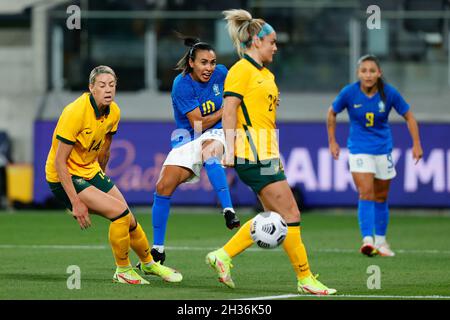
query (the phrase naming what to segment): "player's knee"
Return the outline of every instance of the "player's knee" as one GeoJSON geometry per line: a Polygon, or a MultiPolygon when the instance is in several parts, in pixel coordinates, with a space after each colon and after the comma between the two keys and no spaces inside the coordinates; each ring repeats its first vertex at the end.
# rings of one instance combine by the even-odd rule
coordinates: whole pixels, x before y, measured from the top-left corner
{"type": "Polygon", "coordinates": [[[118,201],[115,203],[115,207],[116,207],[118,212],[122,213],[126,211],[127,210],[129,210],[127,206],[127,205],[120,201],[118,201]],[[120,206],[119,204],[120,202],[120,206]]]}
{"type": "Polygon", "coordinates": [[[210,152],[208,151],[210,150],[203,150],[202,153],[202,161],[205,162],[211,158],[212,157],[212,153],[210,152]]]}
{"type": "Polygon", "coordinates": [[[207,149],[202,150],[202,158],[203,162],[205,162],[211,159],[214,159],[215,161],[216,155],[214,149],[207,147],[209,148],[205,148],[207,149]]]}
{"type": "Polygon", "coordinates": [[[359,192],[359,198],[362,200],[366,200],[373,201],[375,200],[375,196],[373,190],[367,189],[360,189],[359,192]]]}
{"type": "Polygon", "coordinates": [[[277,197],[278,203],[284,205],[279,205],[280,209],[278,213],[285,219],[285,221],[289,223],[294,222],[298,222],[300,219],[300,211],[298,205],[294,199],[291,201],[284,199],[282,195],[279,196],[281,197],[277,197]]]}
{"type": "Polygon", "coordinates": [[[131,232],[135,230],[136,230],[138,223],[136,219],[133,214],[130,213],[131,217],[130,218],[130,223],[129,232],[131,232]]]}
{"type": "Polygon", "coordinates": [[[384,193],[377,193],[375,196],[375,201],[378,202],[386,202],[388,197],[388,193],[386,192],[382,192],[384,193]]]}
{"type": "Polygon", "coordinates": [[[165,180],[159,180],[156,185],[156,192],[158,195],[165,196],[171,196],[171,195],[175,189],[172,182],[165,180]]]}
{"type": "Polygon", "coordinates": [[[215,141],[213,141],[213,142],[207,145],[202,151],[202,156],[203,162],[204,162],[210,159],[221,160],[221,159],[223,152],[223,146],[219,143],[215,141]]]}
{"type": "Polygon", "coordinates": [[[108,209],[107,209],[102,213],[100,212],[102,215],[111,220],[111,219],[115,219],[121,215],[126,211],[129,210],[126,204],[125,204],[119,200],[115,199],[114,200],[116,201],[111,202],[111,203],[108,209]]]}
{"type": "Polygon", "coordinates": [[[219,158],[223,155],[224,151],[224,147],[221,142],[215,141],[214,145],[213,143],[213,148],[214,156],[218,157],[219,158]]]}

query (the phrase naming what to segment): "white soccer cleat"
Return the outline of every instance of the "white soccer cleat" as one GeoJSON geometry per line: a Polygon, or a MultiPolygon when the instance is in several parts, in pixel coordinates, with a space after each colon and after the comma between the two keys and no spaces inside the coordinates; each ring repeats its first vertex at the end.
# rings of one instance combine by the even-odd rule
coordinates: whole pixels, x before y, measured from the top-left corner
{"type": "Polygon", "coordinates": [[[379,253],[374,245],[372,237],[366,236],[363,240],[363,244],[360,248],[360,252],[365,255],[369,257],[372,257],[379,253]]]}
{"type": "Polygon", "coordinates": [[[378,250],[371,244],[365,243],[361,246],[360,251],[361,253],[369,257],[372,257],[379,253],[378,252],[378,250]]]}
{"type": "Polygon", "coordinates": [[[388,243],[386,242],[383,243],[376,247],[376,249],[379,255],[385,257],[391,257],[395,256],[395,254],[390,248],[388,243]]]}

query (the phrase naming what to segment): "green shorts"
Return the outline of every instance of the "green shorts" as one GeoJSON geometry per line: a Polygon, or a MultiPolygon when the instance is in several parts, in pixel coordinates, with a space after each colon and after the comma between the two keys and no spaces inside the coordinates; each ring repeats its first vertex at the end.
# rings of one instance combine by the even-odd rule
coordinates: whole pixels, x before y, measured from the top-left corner
{"type": "Polygon", "coordinates": [[[260,161],[256,162],[252,162],[246,159],[236,158],[235,161],[235,169],[240,179],[248,186],[257,194],[262,190],[265,186],[274,182],[286,180],[283,167],[281,163],[280,159],[273,159],[260,161]]]}
{"type": "MultiPolygon", "coordinates": [[[[72,181],[74,186],[77,193],[79,193],[88,187],[93,186],[102,191],[106,193],[110,191],[114,186],[114,184],[110,178],[103,173],[104,172],[99,171],[92,179],[88,180],[82,177],[76,176],[72,176],[72,181]]],[[[72,206],[70,200],[61,183],[59,182],[55,183],[47,181],[50,189],[57,199],[63,202],[67,209],[72,210],[72,206]]]]}

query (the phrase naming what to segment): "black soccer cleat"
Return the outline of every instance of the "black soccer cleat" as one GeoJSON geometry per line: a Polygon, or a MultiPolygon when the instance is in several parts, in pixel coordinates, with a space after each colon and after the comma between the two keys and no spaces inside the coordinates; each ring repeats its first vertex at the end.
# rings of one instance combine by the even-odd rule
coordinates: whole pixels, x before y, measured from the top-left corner
{"type": "Polygon", "coordinates": [[[223,213],[225,220],[227,228],[231,230],[231,229],[240,227],[240,220],[232,210],[226,209],[223,213]]]}
{"type": "Polygon", "coordinates": [[[164,250],[161,254],[157,249],[153,248],[151,250],[151,254],[155,262],[160,262],[161,265],[163,265],[166,258],[165,252],[164,250]]]}

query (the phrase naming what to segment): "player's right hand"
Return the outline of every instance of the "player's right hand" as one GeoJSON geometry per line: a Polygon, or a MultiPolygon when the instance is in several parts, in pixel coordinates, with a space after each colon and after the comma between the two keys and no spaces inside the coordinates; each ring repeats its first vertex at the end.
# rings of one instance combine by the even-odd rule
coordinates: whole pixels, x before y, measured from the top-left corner
{"type": "Polygon", "coordinates": [[[232,153],[230,152],[226,152],[222,160],[222,165],[225,167],[234,167],[235,163],[234,162],[234,152],[232,153]]]}
{"type": "Polygon", "coordinates": [[[72,213],[74,217],[80,225],[81,229],[85,229],[91,226],[91,222],[88,211],[88,207],[81,201],[79,201],[73,204],[72,213]]]}
{"type": "Polygon", "coordinates": [[[329,149],[331,154],[335,160],[338,160],[340,152],[340,148],[338,144],[339,143],[333,142],[332,141],[329,145],[329,149]]]}

